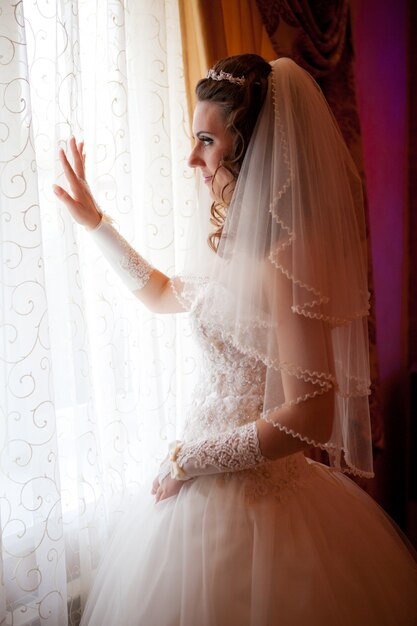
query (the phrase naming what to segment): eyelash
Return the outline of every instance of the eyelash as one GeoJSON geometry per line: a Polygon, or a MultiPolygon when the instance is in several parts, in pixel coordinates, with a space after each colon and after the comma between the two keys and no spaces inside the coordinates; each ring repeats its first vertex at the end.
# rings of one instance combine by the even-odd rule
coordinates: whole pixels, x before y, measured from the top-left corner
{"type": "Polygon", "coordinates": [[[213,139],[209,137],[204,136],[200,136],[199,139],[205,146],[207,146],[213,143],[213,139]]]}

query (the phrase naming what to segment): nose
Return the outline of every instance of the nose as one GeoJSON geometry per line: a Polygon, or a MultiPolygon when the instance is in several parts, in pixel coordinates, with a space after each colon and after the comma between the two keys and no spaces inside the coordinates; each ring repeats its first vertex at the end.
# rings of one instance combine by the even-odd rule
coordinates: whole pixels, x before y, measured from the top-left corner
{"type": "Polygon", "coordinates": [[[199,147],[196,143],[190,154],[188,158],[188,166],[192,168],[195,168],[203,165],[204,163],[199,153],[199,147]]]}

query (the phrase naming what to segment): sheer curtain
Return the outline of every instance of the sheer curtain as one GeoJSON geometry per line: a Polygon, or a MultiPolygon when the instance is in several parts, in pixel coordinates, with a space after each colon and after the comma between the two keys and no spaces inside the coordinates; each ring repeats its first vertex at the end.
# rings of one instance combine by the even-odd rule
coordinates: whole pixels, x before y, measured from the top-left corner
{"type": "Polygon", "coordinates": [[[2,2],[0,6],[0,449],[0,624],[76,624],[97,563],[113,524],[139,486],[149,481],[168,444],[181,426],[195,365],[185,316],[151,316],[120,284],[83,230],[75,226],[57,202],[50,186],[63,178],[56,152],[72,134],[85,139],[88,179],[102,208],[114,217],[122,233],[157,267],[171,275],[182,258],[187,223],[194,209],[194,182],[184,160],[190,149],[177,4],[175,0],[74,0],[2,2]]]}

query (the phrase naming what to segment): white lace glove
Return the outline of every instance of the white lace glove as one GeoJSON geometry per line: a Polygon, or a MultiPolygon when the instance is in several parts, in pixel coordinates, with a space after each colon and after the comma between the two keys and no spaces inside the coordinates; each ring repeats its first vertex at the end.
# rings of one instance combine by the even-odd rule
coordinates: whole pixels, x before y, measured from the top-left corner
{"type": "Polygon", "coordinates": [[[135,291],[143,288],[147,283],[154,268],[130,246],[130,245],[117,231],[109,222],[107,216],[103,216],[102,220],[96,228],[89,231],[92,238],[96,243],[111,266],[131,291],[135,291]]]}
{"type": "Polygon", "coordinates": [[[259,444],[256,422],[252,422],[230,432],[224,433],[212,438],[208,438],[185,444],[176,441],[170,445],[171,477],[178,480],[187,480],[193,477],[197,476],[227,472],[234,472],[254,467],[269,460],[262,455],[259,444]]]}

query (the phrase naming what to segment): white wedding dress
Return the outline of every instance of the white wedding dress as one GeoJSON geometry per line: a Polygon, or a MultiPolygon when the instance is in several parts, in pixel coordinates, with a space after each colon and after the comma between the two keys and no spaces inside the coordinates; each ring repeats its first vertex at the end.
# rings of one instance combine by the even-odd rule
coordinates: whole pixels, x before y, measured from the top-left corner
{"type": "MultiPolygon", "coordinates": [[[[179,494],[156,504],[148,488],[135,501],[117,530],[100,567],[83,615],[82,626],[302,626],[411,626],[417,623],[417,568],[414,556],[387,516],[378,505],[347,477],[320,464],[306,460],[302,452],[278,461],[266,463],[250,470],[198,477],[184,484],[179,494]]],[[[182,440],[189,441],[226,431],[259,418],[264,391],[264,365],[253,358],[248,358],[223,341],[220,329],[214,336],[199,325],[194,316],[194,329],[203,353],[204,365],[182,440]]]]}

